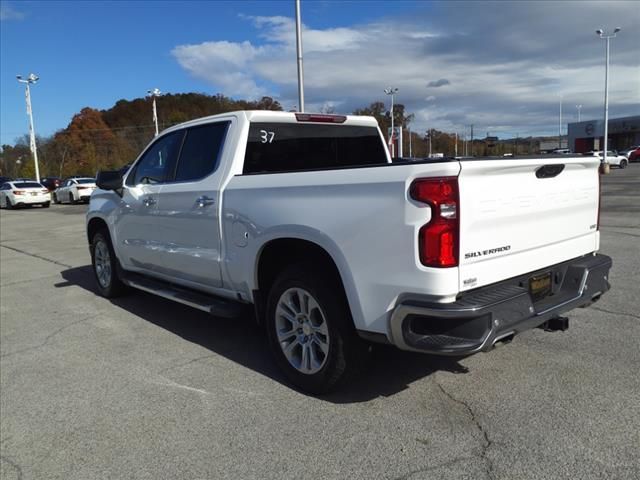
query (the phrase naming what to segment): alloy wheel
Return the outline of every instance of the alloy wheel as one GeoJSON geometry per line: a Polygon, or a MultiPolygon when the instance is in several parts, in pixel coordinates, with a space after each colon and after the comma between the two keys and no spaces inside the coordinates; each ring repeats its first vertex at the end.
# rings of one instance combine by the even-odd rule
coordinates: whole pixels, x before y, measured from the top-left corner
{"type": "Polygon", "coordinates": [[[327,361],[329,351],[330,339],[329,332],[325,315],[317,300],[307,291],[301,288],[290,288],[283,292],[278,301],[275,314],[275,322],[277,338],[283,353],[291,366],[301,373],[311,375],[320,371],[327,361]]]}
{"type": "Polygon", "coordinates": [[[100,284],[104,288],[108,288],[111,282],[111,273],[112,275],[111,266],[110,255],[108,247],[104,240],[100,239],[97,242],[94,248],[94,258],[96,275],[100,284]]]}

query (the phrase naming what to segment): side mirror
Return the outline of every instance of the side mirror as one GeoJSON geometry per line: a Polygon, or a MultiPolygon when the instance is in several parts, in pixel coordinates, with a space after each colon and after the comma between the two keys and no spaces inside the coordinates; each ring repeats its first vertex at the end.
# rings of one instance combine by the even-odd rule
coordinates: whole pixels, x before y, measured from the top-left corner
{"type": "Polygon", "coordinates": [[[121,171],[99,171],[96,180],[96,184],[98,188],[105,190],[112,190],[116,191],[122,189],[123,185],[123,179],[121,171]]]}

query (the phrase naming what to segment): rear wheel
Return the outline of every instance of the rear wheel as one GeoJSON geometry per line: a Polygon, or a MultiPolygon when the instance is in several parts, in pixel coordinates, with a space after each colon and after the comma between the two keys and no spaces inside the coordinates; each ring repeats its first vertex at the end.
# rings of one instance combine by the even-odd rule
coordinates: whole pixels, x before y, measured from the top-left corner
{"type": "Polygon", "coordinates": [[[108,231],[104,229],[99,231],[93,236],[90,247],[93,269],[97,283],[97,287],[100,294],[107,298],[113,298],[122,295],[127,288],[118,275],[117,262],[108,231]]]}
{"type": "Polygon", "coordinates": [[[623,169],[627,167],[627,161],[625,160],[621,160],[619,166],[619,168],[623,169]]]}
{"type": "Polygon", "coordinates": [[[13,209],[14,207],[14,206],[11,201],[8,197],[5,197],[5,208],[8,209],[13,209]]]}
{"type": "Polygon", "coordinates": [[[75,204],[75,202],[74,197],[72,193],[69,193],[69,203],[71,204],[75,204]]]}
{"type": "Polygon", "coordinates": [[[270,345],[276,361],[286,376],[293,384],[306,391],[316,394],[326,393],[333,389],[358,369],[366,349],[364,343],[358,338],[354,328],[349,308],[343,291],[336,288],[336,281],[332,276],[322,273],[316,265],[306,263],[289,267],[278,276],[268,296],[265,321],[270,345]]]}

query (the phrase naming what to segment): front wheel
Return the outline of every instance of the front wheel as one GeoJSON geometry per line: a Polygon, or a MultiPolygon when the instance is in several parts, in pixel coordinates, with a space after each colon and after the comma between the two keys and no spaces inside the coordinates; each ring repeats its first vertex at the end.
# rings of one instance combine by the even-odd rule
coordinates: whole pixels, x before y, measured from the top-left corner
{"type": "Polygon", "coordinates": [[[265,322],[270,345],[276,361],[288,379],[295,385],[304,390],[314,394],[327,393],[355,372],[360,364],[364,354],[364,344],[356,335],[347,301],[341,288],[336,287],[336,281],[329,275],[323,274],[314,264],[300,264],[288,268],[278,276],[268,296],[265,322]]]}
{"type": "Polygon", "coordinates": [[[126,289],[125,285],[121,280],[118,274],[117,262],[108,231],[105,229],[99,231],[93,236],[90,247],[90,251],[93,269],[97,283],[98,292],[103,296],[107,298],[113,298],[122,295],[126,289]]]}
{"type": "Polygon", "coordinates": [[[56,204],[60,204],[60,202],[56,193],[54,193],[53,196],[53,202],[56,204]]]}
{"type": "Polygon", "coordinates": [[[619,168],[623,169],[627,167],[627,161],[625,160],[621,160],[619,166],[619,168]]]}

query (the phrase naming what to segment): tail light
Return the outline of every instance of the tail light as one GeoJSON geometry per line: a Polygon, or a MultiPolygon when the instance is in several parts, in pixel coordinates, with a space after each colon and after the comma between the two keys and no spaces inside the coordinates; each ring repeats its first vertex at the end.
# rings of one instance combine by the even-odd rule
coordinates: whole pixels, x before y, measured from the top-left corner
{"type": "Polygon", "coordinates": [[[44,189],[40,191],[42,192],[41,193],[45,194],[50,192],[49,191],[48,189],[44,189]]]}
{"type": "Polygon", "coordinates": [[[436,177],[438,178],[418,179],[413,182],[410,188],[411,198],[417,201],[431,206],[432,216],[430,221],[419,230],[419,252],[421,262],[424,266],[442,268],[458,266],[459,261],[459,193],[457,177],[436,177]]]}
{"type": "Polygon", "coordinates": [[[77,188],[78,190],[90,188],[91,187],[85,186],[77,186],[77,188]]]}
{"type": "Polygon", "coordinates": [[[14,193],[12,194],[17,195],[24,195],[25,193],[25,191],[16,190],[12,192],[14,193]]]}

